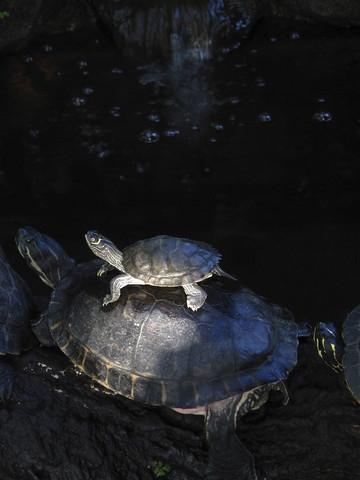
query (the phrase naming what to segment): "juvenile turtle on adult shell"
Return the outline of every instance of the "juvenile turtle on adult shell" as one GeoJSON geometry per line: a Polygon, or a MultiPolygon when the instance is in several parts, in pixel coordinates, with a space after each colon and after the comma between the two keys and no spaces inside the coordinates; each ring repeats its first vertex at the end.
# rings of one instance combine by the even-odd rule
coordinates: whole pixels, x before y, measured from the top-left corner
{"type": "Polygon", "coordinates": [[[197,283],[215,274],[237,280],[220,268],[219,263],[221,256],[213,247],[205,243],[186,239],[162,235],[139,241],[125,248],[122,252],[107,238],[95,231],[90,231],[84,236],[92,252],[106,262],[99,270],[98,276],[113,268],[123,273],[113,278],[110,284],[110,294],[106,295],[103,302],[104,305],[114,302],[120,297],[121,289],[127,285],[150,285],[164,287],[183,287],[187,297],[187,306],[194,311],[198,310],[204,303],[206,299],[206,292],[197,283]]]}
{"type": "MultiPolygon", "coordinates": [[[[20,354],[22,350],[28,350],[34,344],[35,338],[31,330],[30,319],[32,307],[32,298],[30,290],[26,283],[15,271],[10,265],[2,248],[0,246],[0,355],[4,355],[9,354],[16,355],[20,354]]],[[[10,397],[13,384],[14,375],[11,367],[6,363],[2,361],[0,365],[0,400],[5,401],[10,397]]]]}
{"type": "Polygon", "coordinates": [[[290,312],[278,306],[270,304],[249,290],[243,288],[229,293],[220,280],[204,286],[208,300],[200,310],[193,312],[186,307],[186,299],[182,288],[164,289],[146,285],[135,286],[124,291],[118,301],[103,309],[102,300],[108,281],[95,275],[101,263],[98,259],[77,266],[54,240],[29,228],[19,229],[17,240],[19,250],[29,265],[48,285],[52,285],[54,289],[48,309],[33,326],[36,336],[45,345],[57,344],[73,363],[93,379],[114,392],[134,400],[157,406],[169,407],[183,414],[201,414],[205,416],[205,427],[209,450],[208,480],[257,480],[253,457],[236,435],[237,417],[259,407],[265,402],[272,388],[282,390],[287,401],[287,393],[283,381],[296,364],[299,329],[290,312]]]}
{"type": "Polygon", "coordinates": [[[341,335],[333,323],[326,323],[320,322],[314,327],[313,337],[318,353],[327,365],[344,378],[347,388],[358,403],[360,403],[360,305],[357,305],[348,315],[343,324],[342,333],[341,335]]]}

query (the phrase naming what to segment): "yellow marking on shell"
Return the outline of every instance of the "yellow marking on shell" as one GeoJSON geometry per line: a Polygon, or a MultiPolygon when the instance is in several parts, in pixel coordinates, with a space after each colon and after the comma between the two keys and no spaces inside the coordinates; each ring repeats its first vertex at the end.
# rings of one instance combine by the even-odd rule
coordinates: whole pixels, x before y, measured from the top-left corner
{"type": "Polygon", "coordinates": [[[106,375],[105,380],[101,382],[105,387],[110,389],[108,381],[109,373],[110,366],[108,365],[106,365],[106,375]]]}
{"type": "Polygon", "coordinates": [[[200,404],[199,403],[198,400],[199,402],[199,393],[197,389],[196,383],[194,382],[192,383],[193,387],[194,393],[196,405],[200,404]]]}
{"type": "Polygon", "coordinates": [[[223,381],[223,382],[225,389],[228,393],[230,392],[230,388],[226,380],[223,381]]]}
{"type": "Polygon", "coordinates": [[[54,330],[58,328],[63,322],[61,319],[60,321],[54,324],[49,328],[52,330],[54,330]]]}
{"type": "Polygon", "coordinates": [[[161,382],[161,394],[162,404],[165,405],[167,400],[167,395],[165,383],[162,380],[161,382]]]}
{"type": "Polygon", "coordinates": [[[59,347],[64,351],[66,350],[69,344],[73,338],[70,334],[68,340],[66,344],[62,346],[59,347]]]}
{"type": "Polygon", "coordinates": [[[133,398],[134,398],[134,391],[135,381],[140,377],[136,376],[138,375],[132,374],[130,375],[132,384],[131,386],[130,397],[133,398]]]}
{"type": "Polygon", "coordinates": [[[85,347],[84,348],[84,354],[81,365],[85,370],[85,366],[84,366],[85,364],[86,358],[89,351],[89,349],[85,347]]]}

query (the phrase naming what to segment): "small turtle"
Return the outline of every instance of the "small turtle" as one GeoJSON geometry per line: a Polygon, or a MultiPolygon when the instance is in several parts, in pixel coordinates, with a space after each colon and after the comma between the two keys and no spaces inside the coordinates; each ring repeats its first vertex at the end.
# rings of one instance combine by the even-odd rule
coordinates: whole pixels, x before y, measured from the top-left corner
{"type": "Polygon", "coordinates": [[[348,389],[356,401],[360,403],[360,304],[348,314],[343,325],[342,336],[332,323],[326,323],[320,322],[314,327],[313,337],[318,353],[325,363],[329,366],[336,372],[344,376],[346,385],[348,389]]]}
{"type": "Polygon", "coordinates": [[[205,243],[186,239],[162,235],[139,241],[125,248],[123,252],[119,251],[115,245],[107,238],[94,231],[90,231],[84,236],[92,252],[106,262],[99,270],[98,276],[114,268],[124,273],[112,279],[110,286],[111,293],[105,296],[103,305],[114,302],[120,297],[121,289],[127,285],[149,285],[165,287],[183,287],[187,297],[187,306],[194,311],[198,310],[204,303],[206,299],[206,292],[197,283],[216,274],[237,280],[222,270],[218,264],[221,256],[213,247],[205,243]]]}
{"type": "Polygon", "coordinates": [[[36,336],[45,345],[57,344],[73,363],[94,380],[116,393],[137,401],[157,406],[169,407],[183,414],[201,414],[205,416],[206,437],[209,445],[209,480],[257,480],[253,457],[236,436],[237,417],[259,407],[266,402],[271,389],[280,389],[288,400],[283,381],[296,364],[299,329],[290,311],[271,304],[245,288],[229,293],[219,280],[204,286],[208,300],[201,310],[193,312],[186,307],[186,299],[182,288],[165,289],[142,285],[124,291],[118,302],[102,308],[102,299],[108,285],[107,280],[95,275],[101,264],[99,259],[76,265],[54,240],[29,228],[19,229],[17,240],[19,251],[45,282],[55,288],[48,309],[33,326],[36,336]]]}
{"type": "MultiPolygon", "coordinates": [[[[2,248],[0,246],[0,355],[11,354],[20,354],[22,350],[29,350],[36,340],[32,332],[30,324],[30,314],[32,306],[32,299],[30,289],[26,283],[12,268],[9,264],[2,248]]],[[[4,403],[10,398],[13,385],[13,379],[14,375],[11,366],[5,363],[1,363],[0,368],[0,398],[4,403]]]]}

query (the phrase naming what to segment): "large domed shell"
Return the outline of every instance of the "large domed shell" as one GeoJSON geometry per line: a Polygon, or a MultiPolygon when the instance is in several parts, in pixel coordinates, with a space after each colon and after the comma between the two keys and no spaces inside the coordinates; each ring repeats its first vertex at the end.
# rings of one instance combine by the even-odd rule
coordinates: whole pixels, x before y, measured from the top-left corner
{"type": "Polygon", "coordinates": [[[216,267],[221,257],[219,253],[212,247],[205,243],[163,235],[139,241],[123,250],[123,265],[126,272],[132,276],[142,281],[146,284],[164,286],[178,286],[197,282],[206,278],[211,275],[212,270],[216,267]]]}
{"type": "Polygon", "coordinates": [[[55,340],[72,361],[90,376],[107,387],[127,397],[152,404],[181,408],[196,408],[249,390],[257,386],[273,383],[286,378],[297,362],[297,326],[289,312],[279,307],[270,305],[250,291],[243,289],[227,294],[218,283],[205,287],[208,297],[206,304],[198,312],[190,312],[186,307],[186,299],[182,289],[163,289],[146,286],[124,289],[118,302],[103,309],[102,300],[109,281],[95,276],[98,266],[81,266],[76,275],[62,283],[54,294],[50,308],[50,327],[55,340]]]}

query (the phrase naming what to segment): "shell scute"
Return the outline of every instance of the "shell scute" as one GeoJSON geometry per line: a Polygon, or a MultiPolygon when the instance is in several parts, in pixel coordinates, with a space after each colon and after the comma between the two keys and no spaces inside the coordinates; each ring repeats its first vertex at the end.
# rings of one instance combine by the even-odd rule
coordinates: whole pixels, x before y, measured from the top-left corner
{"type": "Polygon", "coordinates": [[[178,286],[199,281],[211,275],[211,270],[216,266],[220,259],[219,253],[212,247],[203,242],[199,242],[163,235],[139,241],[124,250],[124,256],[123,263],[125,271],[132,276],[152,285],[171,286],[178,286]]]}
{"type": "Polygon", "coordinates": [[[172,271],[177,272],[181,273],[188,270],[190,268],[191,264],[188,256],[180,249],[176,249],[176,250],[172,252],[169,254],[169,258],[171,263],[172,271]]]}

